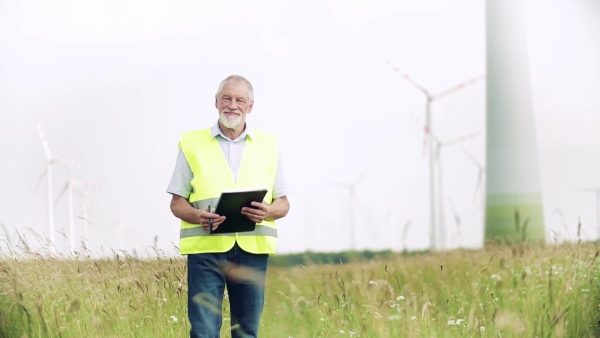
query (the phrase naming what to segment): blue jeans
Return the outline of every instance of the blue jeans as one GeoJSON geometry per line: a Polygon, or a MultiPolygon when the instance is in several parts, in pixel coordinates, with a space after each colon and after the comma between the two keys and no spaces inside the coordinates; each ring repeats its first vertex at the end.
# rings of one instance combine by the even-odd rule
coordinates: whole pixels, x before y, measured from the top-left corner
{"type": "Polygon", "coordinates": [[[190,338],[219,338],[222,324],[222,306],[224,294],[224,288],[227,287],[230,306],[232,338],[240,338],[257,337],[264,300],[265,283],[268,260],[268,254],[251,254],[241,249],[236,243],[232,249],[227,252],[219,253],[190,254],[187,259],[188,275],[188,315],[191,325],[190,338]]]}

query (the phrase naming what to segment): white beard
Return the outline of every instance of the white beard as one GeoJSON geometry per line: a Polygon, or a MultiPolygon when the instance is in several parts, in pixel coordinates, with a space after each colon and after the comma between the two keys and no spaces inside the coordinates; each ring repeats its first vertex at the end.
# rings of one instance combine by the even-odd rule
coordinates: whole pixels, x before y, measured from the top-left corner
{"type": "Polygon", "coordinates": [[[236,116],[229,116],[227,115],[223,112],[221,112],[219,120],[226,128],[233,129],[237,128],[240,124],[242,120],[242,117],[238,115],[236,116]]]}

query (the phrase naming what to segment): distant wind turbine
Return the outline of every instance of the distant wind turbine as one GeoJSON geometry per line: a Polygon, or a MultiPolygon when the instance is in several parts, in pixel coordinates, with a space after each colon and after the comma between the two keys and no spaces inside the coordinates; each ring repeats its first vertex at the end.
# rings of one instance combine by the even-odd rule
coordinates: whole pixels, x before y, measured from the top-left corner
{"type": "Polygon", "coordinates": [[[39,136],[41,140],[45,158],[46,165],[45,174],[46,172],[47,187],[48,209],[47,240],[49,241],[51,253],[56,254],[55,241],[55,235],[54,212],[53,194],[52,175],[52,165],[56,160],[52,155],[48,144],[43,131],[40,123],[37,127],[39,132],[39,136]]]}
{"type": "MultiPolygon", "coordinates": [[[[70,167],[80,167],[80,163],[65,159],[65,156],[58,157],[53,155],[46,139],[41,124],[38,123],[37,127],[44,152],[46,167],[44,172],[46,176],[48,191],[48,235],[47,241],[50,243],[50,251],[54,254],[56,253],[55,230],[54,207],[53,189],[52,170],[52,165],[55,163],[60,161],[65,167],[68,173],[70,167]]],[[[36,186],[40,184],[43,179],[43,175],[42,175],[36,186]]]]}
{"type": "Polygon", "coordinates": [[[437,163],[437,170],[438,178],[437,183],[438,187],[439,209],[439,248],[443,250],[447,248],[446,245],[447,236],[446,232],[445,215],[443,185],[443,176],[442,163],[440,154],[440,150],[444,147],[458,144],[472,139],[479,136],[479,133],[472,133],[464,135],[445,141],[441,141],[436,137],[434,137],[435,143],[435,159],[437,163]]]}
{"type": "Polygon", "coordinates": [[[456,234],[455,232],[456,237],[456,241],[459,248],[463,246],[464,242],[463,241],[462,227],[461,218],[454,206],[451,199],[449,199],[448,203],[452,212],[454,219],[456,227],[456,234]]]}
{"type": "Polygon", "coordinates": [[[89,209],[89,201],[88,199],[89,195],[85,192],[80,192],[80,195],[82,199],[82,216],[81,218],[82,222],[83,234],[83,238],[84,240],[89,242],[90,241],[89,232],[90,218],[89,209]]]}
{"type": "Polygon", "coordinates": [[[411,219],[406,220],[400,228],[400,222],[399,222],[401,214],[400,210],[396,209],[389,212],[390,226],[390,251],[396,251],[396,250],[401,252],[407,250],[407,242],[406,244],[408,229],[411,223],[411,219]],[[398,239],[400,236],[401,242],[398,246],[398,239]]]}
{"type": "MultiPolygon", "coordinates": [[[[75,247],[74,215],[73,200],[73,189],[76,187],[83,187],[89,189],[94,189],[96,186],[96,184],[89,182],[71,178],[68,178],[66,183],[56,200],[60,199],[65,192],[67,193],[68,203],[68,215],[69,219],[68,223],[69,227],[68,233],[70,254],[74,255],[76,254],[75,247]]],[[[87,217],[88,219],[87,211],[88,213],[87,204],[87,195],[83,195],[82,207],[83,209],[84,226],[85,236],[87,236],[87,217]]],[[[84,237],[87,239],[89,237],[84,237]]]]}
{"type": "Polygon", "coordinates": [[[482,181],[483,183],[483,177],[485,173],[485,167],[470,153],[464,149],[462,150],[467,157],[478,169],[478,174],[477,181],[474,192],[473,196],[473,200],[476,202],[478,195],[480,199],[480,205],[483,206],[485,195],[484,196],[482,181]]]}
{"type": "MultiPolygon", "coordinates": [[[[441,158],[440,154],[442,149],[445,147],[458,144],[480,136],[479,132],[468,133],[445,141],[440,141],[439,138],[431,133],[434,145],[433,149],[434,159],[434,170],[437,170],[436,184],[433,186],[437,189],[438,208],[437,206],[438,214],[438,219],[439,223],[437,228],[437,232],[435,238],[437,239],[436,246],[437,248],[442,250],[446,249],[447,233],[446,235],[445,215],[443,185],[443,171],[441,158]]],[[[421,124],[419,120],[413,117],[413,119],[427,135],[428,131],[426,125],[421,124]]]]}
{"type": "Polygon", "coordinates": [[[343,189],[347,189],[349,193],[350,203],[350,213],[349,211],[350,219],[350,227],[349,231],[350,241],[350,249],[355,251],[356,247],[356,210],[358,206],[358,198],[356,194],[356,188],[364,178],[368,170],[368,167],[362,171],[356,179],[352,183],[340,182],[334,182],[335,185],[343,189]]]}
{"type": "MultiPolygon", "coordinates": [[[[438,99],[461,90],[480,81],[485,79],[485,75],[479,76],[458,84],[448,89],[437,94],[432,94],[422,86],[416,82],[406,74],[401,72],[398,67],[392,67],[395,72],[402,75],[403,78],[410,83],[425,95],[426,99],[425,112],[425,128],[426,132],[424,142],[428,144],[429,166],[430,210],[430,226],[431,248],[435,250],[441,249],[439,224],[437,224],[435,214],[436,210],[435,179],[434,137],[432,131],[431,106],[432,102],[438,99]]],[[[386,63],[391,66],[389,62],[386,63]]]]}

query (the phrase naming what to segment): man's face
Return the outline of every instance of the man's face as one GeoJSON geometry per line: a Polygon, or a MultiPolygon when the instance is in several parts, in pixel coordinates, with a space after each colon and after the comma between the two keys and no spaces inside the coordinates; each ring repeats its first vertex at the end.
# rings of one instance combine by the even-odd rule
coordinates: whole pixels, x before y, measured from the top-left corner
{"type": "Polygon", "coordinates": [[[219,112],[219,120],[223,126],[229,129],[236,129],[241,126],[243,127],[245,122],[246,114],[251,112],[253,104],[249,99],[249,89],[246,83],[240,81],[230,80],[225,83],[222,88],[215,101],[215,105],[219,112]]]}

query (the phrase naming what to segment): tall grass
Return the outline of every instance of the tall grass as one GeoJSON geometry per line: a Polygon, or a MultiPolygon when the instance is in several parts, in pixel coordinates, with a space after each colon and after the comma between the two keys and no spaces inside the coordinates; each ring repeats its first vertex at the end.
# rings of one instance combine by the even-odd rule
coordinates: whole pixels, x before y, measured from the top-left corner
{"type": "MultiPolygon", "coordinates": [[[[579,337],[595,337],[600,335],[597,324],[600,319],[600,270],[597,245],[590,243],[543,246],[530,244],[509,246],[498,245],[479,250],[456,250],[442,253],[398,254],[368,261],[329,265],[310,264],[305,266],[285,267],[271,266],[268,271],[266,301],[260,333],[262,337],[579,337]]],[[[26,252],[18,254],[14,252],[0,260],[0,337],[186,337],[190,328],[186,316],[186,267],[184,259],[161,256],[142,259],[117,253],[112,258],[84,259],[50,258],[26,252]]],[[[225,300],[222,337],[229,337],[228,304],[225,300]]]]}

